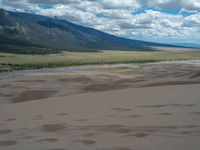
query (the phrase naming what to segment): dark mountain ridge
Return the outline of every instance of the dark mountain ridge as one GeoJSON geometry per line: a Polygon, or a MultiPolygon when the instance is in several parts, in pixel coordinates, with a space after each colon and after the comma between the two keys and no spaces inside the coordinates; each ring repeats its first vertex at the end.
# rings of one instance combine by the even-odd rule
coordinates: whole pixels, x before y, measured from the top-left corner
{"type": "Polygon", "coordinates": [[[27,53],[33,53],[37,54],[54,53],[62,51],[87,51],[110,50],[123,50],[146,51],[153,50],[152,47],[161,46],[170,46],[165,44],[160,44],[135,40],[128,39],[108,34],[88,27],[84,27],[67,21],[56,18],[52,18],[33,14],[18,12],[4,10],[0,8],[0,52],[27,53]]]}

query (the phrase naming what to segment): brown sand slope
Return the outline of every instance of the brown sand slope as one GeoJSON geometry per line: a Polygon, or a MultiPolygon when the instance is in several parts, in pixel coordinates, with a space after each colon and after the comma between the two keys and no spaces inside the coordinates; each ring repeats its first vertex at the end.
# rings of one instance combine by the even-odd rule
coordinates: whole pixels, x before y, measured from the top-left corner
{"type": "Polygon", "coordinates": [[[65,96],[84,93],[89,93],[93,92],[102,91],[141,87],[161,86],[172,85],[195,84],[200,84],[200,62],[198,65],[194,64],[174,63],[159,63],[157,64],[135,64],[111,66],[107,65],[103,66],[89,66],[75,67],[64,69],[41,70],[25,73],[21,76],[17,76],[13,78],[8,77],[4,79],[0,79],[0,104],[25,102],[28,101],[41,100],[45,98],[65,96]]]}
{"type": "Polygon", "coordinates": [[[0,150],[162,150],[199,150],[200,145],[199,141],[200,137],[200,101],[199,84],[191,85],[161,86],[111,91],[60,97],[54,97],[37,101],[32,101],[20,103],[6,104],[0,106],[0,150]]]}

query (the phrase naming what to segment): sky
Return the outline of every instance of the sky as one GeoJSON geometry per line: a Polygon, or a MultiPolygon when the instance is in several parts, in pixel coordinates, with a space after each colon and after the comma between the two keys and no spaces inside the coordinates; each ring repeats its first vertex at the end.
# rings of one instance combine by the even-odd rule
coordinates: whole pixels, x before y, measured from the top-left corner
{"type": "Polygon", "coordinates": [[[200,0],[0,0],[0,8],[31,13],[53,17],[57,16],[58,17],[72,22],[81,25],[90,27],[115,35],[119,36],[133,39],[137,39],[156,42],[169,43],[200,43],[200,0]]]}

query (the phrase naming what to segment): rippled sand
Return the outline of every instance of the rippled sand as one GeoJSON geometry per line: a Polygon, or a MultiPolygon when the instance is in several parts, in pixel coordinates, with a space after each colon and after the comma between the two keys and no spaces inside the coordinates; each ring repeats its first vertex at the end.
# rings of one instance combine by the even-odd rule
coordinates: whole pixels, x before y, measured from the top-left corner
{"type": "Polygon", "coordinates": [[[200,128],[200,66],[196,64],[154,64],[134,66],[124,66],[83,69],[64,72],[37,72],[33,72],[12,78],[0,79],[0,101],[0,150],[21,150],[25,149],[32,150],[130,150],[190,150],[199,150],[200,128]]]}
{"type": "Polygon", "coordinates": [[[36,100],[40,100],[46,98],[64,96],[72,95],[77,94],[120,89],[144,87],[157,86],[173,85],[192,84],[200,84],[200,62],[196,61],[188,61],[186,62],[171,62],[148,64],[130,64],[95,66],[69,67],[71,68],[45,69],[28,71],[24,71],[11,73],[7,76],[4,74],[0,75],[3,79],[0,79],[0,104],[11,103],[18,103],[28,101],[36,100]]]}

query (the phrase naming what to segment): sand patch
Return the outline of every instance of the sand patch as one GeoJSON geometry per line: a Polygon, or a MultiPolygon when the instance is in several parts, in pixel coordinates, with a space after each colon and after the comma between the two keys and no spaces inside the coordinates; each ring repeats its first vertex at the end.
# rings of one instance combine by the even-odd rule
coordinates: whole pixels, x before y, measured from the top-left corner
{"type": "Polygon", "coordinates": [[[36,136],[27,136],[29,135],[20,137],[21,139],[30,140],[28,139],[32,139],[36,136]]]}
{"type": "Polygon", "coordinates": [[[6,121],[10,122],[18,120],[14,118],[8,118],[10,119],[6,119],[6,121]]]}
{"type": "Polygon", "coordinates": [[[76,140],[72,142],[75,143],[80,143],[84,145],[91,145],[96,143],[96,141],[92,140],[76,140]]]}
{"type": "Polygon", "coordinates": [[[78,119],[74,120],[74,121],[83,122],[87,121],[89,119],[85,119],[82,118],[78,119]]]}
{"type": "Polygon", "coordinates": [[[142,105],[138,107],[149,108],[157,108],[172,107],[195,107],[199,105],[195,104],[181,104],[175,103],[172,103],[168,104],[163,104],[149,105],[142,105]]]}
{"type": "Polygon", "coordinates": [[[103,125],[101,126],[92,126],[89,128],[93,129],[97,131],[106,132],[110,132],[124,134],[129,133],[133,131],[133,129],[129,127],[121,125],[103,125]]]}
{"type": "Polygon", "coordinates": [[[134,134],[126,135],[130,137],[131,136],[139,138],[143,138],[149,136],[151,134],[147,133],[138,133],[134,134]]]}
{"type": "Polygon", "coordinates": [[[42,143],[44,143],[42,142],[49,143],[55,142],[59,140],[58,138],[47,138],[45,139],[40,139],[36,141],[42,143]]]}
{"type": "Polygon", "coordinates": [[[184,104],[183,106],[190,107],[194,107],[199,105],[196,104],[184,104]]]}
{"type": "Polygon", "coordinates": [[[139,118],[143,116],[139,115],[128,115],[125,117],[132,118],[139,118]]]}
{"type": "Polygon", "coordinates": [[[61,131],[67,128],[63,125],[61,124],[45,124],[41,126],[40,129],[45,132],[54,132],[61,131]]]}
{"type": "Polygon", "coordinates": [[[172,113],[164,112],[160,113],[157,113],[157,115],[167,116],[174,115],[172,113]]]}
{"type": "Polygon", "coordinates": [[[93,137],[99,135],[98,133],[94,132],[89,132],[84,134],[81,136],[88,137],[93,137]]]}
{"type": "Polygon", "coordinates": [[[109,83],[107,84],[94,84],[88,85],[83,88],[84,91],[90,92],[103,91],[108,90],[112,90],[121,89],[127,87],[126,85],[117,85],[109,83]]]}
{"type": "Polygon", "coordinates": [[[71,78],[71,77],[60,79],[59,80],[59,81],[64,82],[76,82],[87,83],[93,81],[88,77],[83,76],[81,77],[75,77],[71,78]]]}
{"type": "Polygon", "coordinates": [[[18,80],[15,82],[28,83],[38,83],[45,82],[45,80],[18,80]]]}
{"type": "Polygon", "coordinates": [[[174,85],[178,85],[193,84],[199,84],[200,82],[200,81],[189,81],[183,80],[185,81],[163,81],[165,82],[161,81],[157,83],[153,83],[149,84],[148,83],[145,85],[141,87],[146,87],[161,86],[165,86],[174,85]]]}
{"type": "Polygon", "coordinates": [[[198,71],[194,72],[192,75],[191,74],[189,78],[199,78],[200,76],[200,71],[198,71]]]}
{"type": "Polygon", "coordinates": [[[10,129],[1,129],[0,131],[0,135],[5,135],[11,133],[13,131],[10,129]]]}
{"type": "Polygon", "coordinates": [[[99,150],[133,150],[131,148],[121,147],[114,147],[112,148],[108,148],[96,149],[99,150]]]}
{"type": "Polygon", "coordinates": [[[55,115],[61,116],[65,116],[69,114],[67,113],[59,113],[55,115]]]}
{"type": "Polygon", "coordinates": [[[161,108],[169,106],[168,104],[163,104],[157,105],[158,104],[154,105],[142,105],[138,107],[149,108],[161,108]]]}
{"type": "Polygon", "coordinates": [[[195,111],[197,112],[190,112],[190,114],[196,115],[200,115],[200,111],[195,111]]]}
{"type": "Polygon", "coordinates": [[[147,81],[145,79],[141,78],[129,78],[127,79],[121,79],[115,82],[115,84],[124,84],[125,85],[126,84],[135,83],[147,81]]]}
{"type": "Polygon", "coordinates": [[[47,150],[69,150],[65,148],[51,148],[49,149],[44,149],[47,150]]]}
{"type": "Polygon", "coordinates": [[[116,111],[125,112],[132,111],[132,109],[126,108],[113,108],[112,110],[116,111]]]}
{"type": "Polygon", "coordinates": [[[11,100],[11,102],[16,103],[24,102],[27,101],[38,100],[51,97],[57,93],[57,91],[44,90],[38,91],[40,90],[36,91],[36,90],[34,91],[25,91],[21,93],[16,97],[11,100]]]}
{"type": "Polygon", "coordinates": [[[7,141],[0,141],[0,146],[10,146],[15,145],[19,142],[15,141],[12,141],[11,140],[7,141]]]}
{"type": "Polygon", "coordinates": [[[0,85],[0,89],[9,88],[11,88],[13,86],[9,84],[2,84],[4,85],[0,85]]]}

